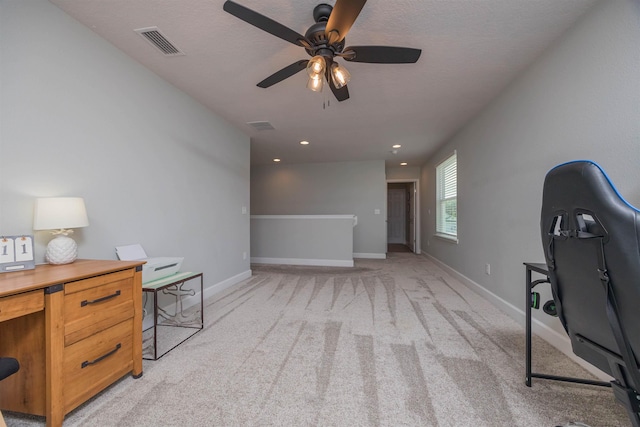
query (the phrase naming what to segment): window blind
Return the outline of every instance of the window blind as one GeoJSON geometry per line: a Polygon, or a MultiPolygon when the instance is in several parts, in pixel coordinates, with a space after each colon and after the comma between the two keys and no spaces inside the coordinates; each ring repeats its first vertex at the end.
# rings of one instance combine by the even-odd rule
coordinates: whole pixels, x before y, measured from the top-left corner
{"type": "Polygon", "coordinates": [[[455,151],[452,155],[436,166],[437,205],[436,224],[436,232],[448,235],[457,236],[457,154],[455,151]]]}

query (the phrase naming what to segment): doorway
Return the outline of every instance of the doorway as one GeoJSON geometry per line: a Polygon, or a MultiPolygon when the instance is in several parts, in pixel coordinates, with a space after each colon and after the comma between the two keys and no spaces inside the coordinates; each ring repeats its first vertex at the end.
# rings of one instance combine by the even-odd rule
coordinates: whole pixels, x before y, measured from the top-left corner
{"type": "Polygon", "coordinates": [[[420,253],[418,226],[418,180],[409,181],[401,180],[389,180],[387,183],[387,252],[407,252],[420,253]]]}

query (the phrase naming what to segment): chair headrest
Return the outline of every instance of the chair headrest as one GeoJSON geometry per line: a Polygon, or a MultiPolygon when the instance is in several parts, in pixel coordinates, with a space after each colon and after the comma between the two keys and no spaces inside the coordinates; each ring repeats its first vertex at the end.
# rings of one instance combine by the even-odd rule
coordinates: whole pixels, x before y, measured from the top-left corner
{"type": "Polygon", "coordinates": [[[638,209],[626,201],[616,189],[607,175],[601,167],[596,163],[590,160],[577,160],[558,165],[551,169],[547,174],[545,181],[545,191],[547,186],[557,187],[557,190],[549,189],[550,196],[558,196],[560,200],[570,197],[575,201],[586,205],[593,201],[594,194],[602,200],[599,201],[609,202],[616,200],[637,211],[638,209]],[[567,188],[572,194],[563,193],[567,188]]]}
{"type": "MultiPolygon", "coordinates": [[[[570,230],[585,231],[598,235],[606,235],[611,227],[617,222],[635,221],[635,215],[630,216],[628,212],[638,212],[638,209],[631,205],[619,194],[602,168],[594,162],[587,160],[579,160],[558,165],[549,171],[545,178],[543,192],[542,215],[543,220],[559,216],[563,218],[562,230],[570,230]]],[[[546,231],[554,233],[550,228],[546,231]]]]}

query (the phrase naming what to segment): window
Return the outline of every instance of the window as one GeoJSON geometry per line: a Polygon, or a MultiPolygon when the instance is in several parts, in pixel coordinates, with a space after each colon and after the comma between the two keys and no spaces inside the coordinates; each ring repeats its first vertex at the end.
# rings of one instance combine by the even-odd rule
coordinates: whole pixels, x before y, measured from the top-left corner
{"type": "Polygon", "coordinates": [[[436,233],[442,236],[456,240],[457,236],[457,155],[455,151],[451,156],[436,166],[436,233]]]}

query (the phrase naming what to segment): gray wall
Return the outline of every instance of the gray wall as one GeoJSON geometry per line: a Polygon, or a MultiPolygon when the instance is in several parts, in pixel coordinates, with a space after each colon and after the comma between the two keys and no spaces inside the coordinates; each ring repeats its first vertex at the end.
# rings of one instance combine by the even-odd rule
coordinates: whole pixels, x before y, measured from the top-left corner
{"type": "MultiPolygon", "coordinates": [[[[425,251],[520,310],[524,310],[524,261],[543,262],[539,223],[543,180],[547,171],[557,164],[574,159],[591,159],[602,165],[625,198],[631,203],[640,204],[640,53],[640,5],[634,0],[608,0],[600,2],[558,42],[546,52],[495,101],[423,166],[421,178],[423,222],[422,246],[425,251]],[[433,238],[435,228],[435,166],[455,149],[458,153],[458,195],[459,245],[433,238]],[[485,263],[491,263],[491,276],[485,274],[485,263]]],[[[546,322],[549,316],[539,316],[546,322]]]]}
{"type": "Polygon", "coordinates": [[[386,252],[386,186],[384,161],[365,161],[361,162],[346,162],[299,164],[294,165],[278,164],[251,167],[251,215],[330,215],[353,214],[358,217],[358,224],[355,228],[353,250],[357,254],[375,254],[383,257],[386,252]],[[374,214],[375,209],[379,209],[380,214],[374,214]]]}
{"type": "Polygon", "coordinates": [[[386,176],[387,180],[399,180],[403,179],[412,180],[416,180],[420,178],[421,168],[417,166],[413,167],[407,166],[405,167],[387,168],[386,172],[386,176]]]}
{"type": "MultiPolygon", "coordinates": [[[[249,216],[241,214],[242,206],[249,207],[249,175],[250,145],[247,137],[176,88],[168,84],[45,0],[10,0],[0,3],[1,82],[0,145],[0,234],[32,234],[32,210],[35,197],[60,196],[80,196],[85,198],[90,225],[74,233],[81,258],[115,259],[114,246],[140,242],[151,256],[184,255],[184,270],[204,271],[207,286],[250,274],[249,258],[243,259],[243,252],[249,252],[249,216]]],[[[43,262],[44,247],[50,238],[49,232],[36,232],[36,261],[43,262]]]]}
{"type": "Polygon", "coordinates": [[[253,263],[293,265],[307,265],[353,267],[353,234],[355,222],[355,215],[251,215],[251,259],[253,263]]]}

